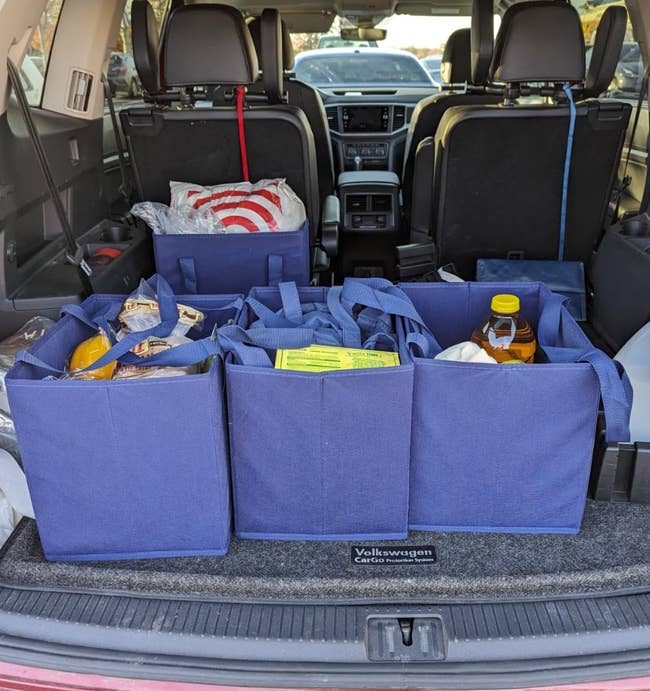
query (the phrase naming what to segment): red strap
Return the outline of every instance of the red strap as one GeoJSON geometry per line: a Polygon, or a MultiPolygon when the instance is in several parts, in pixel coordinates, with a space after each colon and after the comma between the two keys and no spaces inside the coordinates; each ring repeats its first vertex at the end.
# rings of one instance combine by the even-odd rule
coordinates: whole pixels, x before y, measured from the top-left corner
{"type": "Polygon", "coordinates": [[[243,178],[246,183],[250,181],[249,176],[247,154],[245,134],[244,123],[244,105],[245,87],[239,85],[236,89],[236,98],[238,131],[243,178]]]}

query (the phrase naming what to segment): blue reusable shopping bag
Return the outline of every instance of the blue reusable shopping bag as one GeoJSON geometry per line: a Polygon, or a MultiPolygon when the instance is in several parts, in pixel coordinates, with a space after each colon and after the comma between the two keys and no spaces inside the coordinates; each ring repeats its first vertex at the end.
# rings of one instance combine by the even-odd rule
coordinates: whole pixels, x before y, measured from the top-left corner
{"type": "Polygon", "coordinates": [[[438,349],[412,346],[415,366],[409,524],[412,529],[505,532],[577,533],[580,528],[590,471],[598,410],[601,397],[606,418],[608,440],[624,441],[628,438],[631,391],[626,375],[603,353],[595,349],[562,304],[565,299],[550,292],[543,284],[481,283],[423,283],[402,285],[442,348],[470,339],[473,330],[489,315],[492,295],[507,292],[520,297],[522,314],[534,328],[545,362],[541,364],[501,365],[439,361],[432,359],[438,349]]]}
{"type": "Polygon", "coordinates": [[[294,281],[299,285],[308,285],[310,280],[309,226],[307,220],[300,230],[293,232],[275,232],[207,235],[200,234],[174,235],[153,234],[153,240],[156,269],[169,283],[174,291],[179,294],[247,293],[253,286],[275,286],[284,281],[294,281]]]}
{"type": "MultiPolygon", "coordinates": [[[[53,371],[61,371],[73,348],[96,331],[96,325],[115,317],[126,296],[93,295],[80,306],[70,306],[65,316],[22,356],[6,378],[19,444],[45,555],[50,560],[74,561],[225,554],[228,548],[231,525],[226,427],[223,398],[224,380],[222,361],[217,356],[206,373],[154,379],[102,381],[44,380],[53,371]]],[[[218,350],[209,338],[213,328],[235,319],[241,304],[241,296],[179,296],[178,301],[203,311],[206,317],[200,331],[188,334],[197,340],[147,359],[147,364],[180,366],[202,361],[218,350]]],[[[168,336],[178,319],[175,299],[165,283],[158,280],[157,287],[162,322],[153,335],[168,336]]],[[[131,354],[123,355],[145,332],[124,338],[103,361],[145,362],[131,354]]]]}
{"type": "Polygon", "coordinates": [[[403,293],[386,281],[347,280],[343,288],[297,287],[285,284],[276,288],[256,288],[250,293],[236,327],[220,329],[220,343],[233,359],[226,364],[235,532],[238,537],[311,540],[402,539],[407,533],[409,468],[413,365],[409,363],[398,367],[313,373],[272,369],[272,351],[278,348],[304,347],[312,343],[393,350],[397,347],[394,324],[397,319],[419,318],[403,293]]]}

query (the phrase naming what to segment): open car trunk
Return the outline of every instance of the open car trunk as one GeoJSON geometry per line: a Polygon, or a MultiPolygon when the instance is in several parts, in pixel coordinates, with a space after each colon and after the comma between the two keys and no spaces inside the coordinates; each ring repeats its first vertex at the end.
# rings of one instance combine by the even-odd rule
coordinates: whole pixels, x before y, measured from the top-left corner
{"type": "Polygon", "coordinates": [[[23,518],[0,556],[0,655],[7,662],[122,677],[271,687],[275,686],[395,688],[505,688],[642,675],[650,659],[647,641],[650,630],[650,546],[647,536],[650,506],[589,501],[579,535],[509,535],[466,533],[411,533],[408,540],[386,543],[245,541],[234,539],[228,556],[91,563],[58,563],[45,561],[34,521],[23,518]],[[384,560],[410,563],[372,563],[384,560]]]}
{"type": "Polygon", "coordinates": [[[412,532],[407,540],[392,542],[309,542],[245,540],[234,538],[227,556],[84,563],[61,563],[45,561],[34,522],[26,519],[20,524],[0,558],[0,581],[6,584],[68,590],[100,590],[103,594],[124,592],[175,597],[207,596],[219,601],[242,600],[253,601],[397,603],[454,600],[493,600],[567,596],[591,593],[600,594],[645,587],[650,581],[650,542],[647,538],[650,505],[588,501],[581,531],[576,535],[530,535],[471,533],[434,533],[412,532]]]}

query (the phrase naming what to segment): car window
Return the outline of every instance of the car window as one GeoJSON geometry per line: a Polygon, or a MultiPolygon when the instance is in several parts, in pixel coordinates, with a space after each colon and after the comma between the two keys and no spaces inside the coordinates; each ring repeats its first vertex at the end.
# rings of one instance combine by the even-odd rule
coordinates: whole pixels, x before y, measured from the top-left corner
{"type": "MultiPolygon", "coordinates": [[[[644,67],[639,44],[635,39],[632,25],[628,16],[628,23],[624,43],[614,76],[606,94],[611,97],[634,99],[638,97],[644,72],[644,67]]],[[[574,5],[580,14],[587,48],[586,55],[587,67],[591,58],[594,38],[601,18],[606,9],[612,5],[625,6],[624,0],[592,0],[588,3],[583,0],[573,0],[574,5]]]]}
{"type": "MultiPolygon", "coordinates": [[[[326,33],[292,33],[292,41],[297,58],[296,68],[301,79],[322,86],[338,83],[348,85],[375,85],[382,84],[432,86],[441,86],[440,63],[447,39],[456,30],[470,27],[471,17],[467,15],[453,16],[397,13],[380,21],[378,27],[386,30],[386,39],[379,41],[345,41],[340,37],[341,29],[351,27],[347,20],[336,17],[326,33]],[[409,56],[390,53],[388,58],[386,52],[396,50],[410,53],[416,60],[409,60],[409,56]],[[342,48],[359,48],[360,52],[356,55],[354,50],[341,51],[342,48]],[[325,59],[328,50],[332,55],[325,59]],[[302,58],[300,54],[310,52],[302,58]],[[377,55],[371,55],[376,49],[377,55]]],[[[501,22],[499,16],[494,16],[495,31],[501,22]]]]}
{"type": "MultiPolygon", "coordinates": [[[[132,0],[127,0],[124,11],[117,39],[110,55],[107,70],[107,78],[116,109],[140,102],[141,92],[140,80],[135,67],[135,62],[133,58],[131,22],[131,10],[132,0]]],[[[149,0],[160,28],[167,9],[169,0],[149,0]]]]}
{"type": "Polygon", "coordinates": [[[51,49],[62,6],[64,0],[48,0],[44,11],[34,32],[30,46],[21,66],[20,74],[22,83],[27,97],[28,103],[32,106],[40,106],[43,92],[45,77],[51,49]]]}

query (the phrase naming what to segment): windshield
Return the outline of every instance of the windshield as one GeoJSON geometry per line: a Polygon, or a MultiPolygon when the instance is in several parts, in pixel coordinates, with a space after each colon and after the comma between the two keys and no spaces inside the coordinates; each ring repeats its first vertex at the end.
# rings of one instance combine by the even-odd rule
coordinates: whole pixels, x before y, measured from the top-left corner
{"type": "Polygon", "coordinates": [[[396,84],[427,85],[432,84],[427,72],[415,58],[409,55],[388,54],[356,51],[340,54],[332,54],[326,51],[316,53],[305,54],[298,59],[295,66],[295,72],[298,79],[315,85],[391,85],[396,84]]]}
{"type": "MultiPolygon", "coordinates": [[[[431,16],[396,14],[381,21],[377,27],[387,31],[385,41],[353,41],[341,39],[340,29],[351,25],[346,19],[336,18],[326,33],[292,33],[292,41],[296,54],[295,71],[298,79],[316,86],[400,86],[433,87],[440,86],[440,64],[444,48],[449,35],[458,29],[470,27],[471,20],[470,16],[431,16]]],[[[500,22],[495,15],[495,27],[500,22]]]]}

